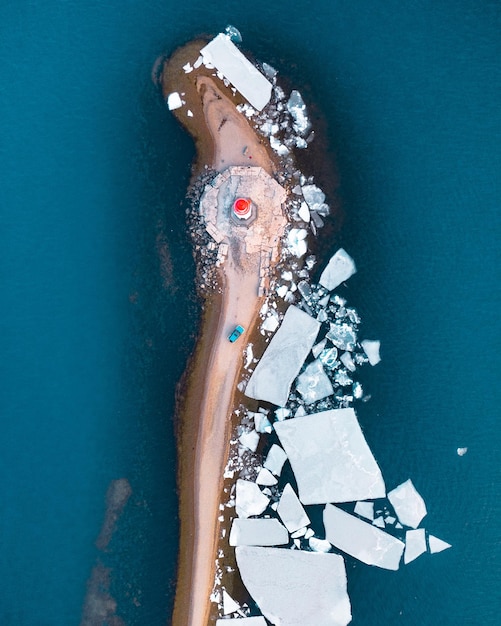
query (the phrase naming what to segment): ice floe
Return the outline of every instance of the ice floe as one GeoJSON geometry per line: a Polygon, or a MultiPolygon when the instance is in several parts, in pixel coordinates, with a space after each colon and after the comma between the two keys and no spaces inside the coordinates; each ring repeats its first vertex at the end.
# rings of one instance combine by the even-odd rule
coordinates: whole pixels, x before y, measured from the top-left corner
{"type": "Polygon", "coordinates": [[[239,50],[226,34],[220,33],[200,51],[205,61],[218,69],[229,81],[248,101],[255,109],[262,110],[270,100],[272,85],[268,80],[239,50]]]}
{"type": "Polygon", "coordinates": [[[425,529],[421,529],[410,530],[406,532],[405,541],[404,563],[407,564],[414,560],[426,551],[426,544],[425,529]]]}
{"type": "Polygon", "coordinates": [[[356,267],[353,260],[343,248],[340,248],[333,256],[330,260],[327,266],[322,273],[319,281],[321,285],[330,291],[334,290],[343,282],[352,276],[356,271],[356,267]]]}
{"type": "Polygon", "coordinates": [[[432,535],[429,535],[428,540],[430,552],[433,554],[441,552],[451,547],[451,544],[448,543],[432,535]]]}
{"type": "Polygon", "coordinates": [[[351,608],[347,590],[345,565],[342,556],[332,553],[326,554],[296,550],[240,546],[236,548],[236,557],[243,583],[265,617],[273,624],[279,626],[345,626],[351,622],[351,608]]]}
{"type": "Polygon", "coordinates": [[[169,110],[175,110],[182,107],[183,103],[180,94],[177,92],[173,92],[168,95],[167,102],[167,106],[169,110]]]}
{"type": "Polygon", "coordinates": [[[323,518],[327,540],[340,550],[369,565],[373,565],[385,569],[398,570],[404,547],[404,543],[391,535],[348,513],[333,505],[329,504],[325,508],[323,518]]]}
{"type": "Polygon", "coordinates": [[[426,516],[427,512],[424,501],[413,485],[412,481],[409,479],[388,493],[388,498],[393,507],[400,522],[405,526],[413,528],[417,528],[422,519],[426,516]]]}
{"type": "Polygon", "coordinates": [[[258,446],[260,438],[259,434],[255,430],[251,430],[251,431],[243,433],[239,438],[240,443],[246,448],[253,452],[255,452],[258,446]]]}
{"type": "Polygon", "coordinates": [[[318,333],[320,326],[319,322],[300,309],[291,305],[287,310],[281,325],[276,332],[250,378],[245,390],[245,395],[251,398],[267,401],[282,407],[286,404],[291,386],[312,347],[318,333]]]}
{"type": "Polygon", "coordinates": [[[313,536],[308,539],[308,543],[311,549],[315,552],[319,552],[326,553],[331,550],[332,546],[328,541],[324,539],[320,539],[313,536]]]}
{"type": "Polygon", "coordinates": [[[287,247],[291,254],[299,258],[304,256],[307,250],[307,245],[306,238],[308,234],[307,230],[301,229],[292,228],[288,233],[287,238],[287,247]]]}
{"type": "Polygon", "coordinates": [[[261,486],[271,486],[276,485],[278,481],[276,477],[266,468],[261,468],[256,478],[256,483],[261,486]]]}
{"type": "Polygon", "coordinates": [[[357,502],[354,509],[354,513],[360,516],[372,521],[374,518],[374,502],[368,502],[360,501],[362,502],[357,502]]]}
{"type": "Polygon", "coordinates": [[[377,364],[381,361],[380,354],[380,341],[376,340],[362,340],[361,344],[368,358],[370,365],[373,366],[377,364]]]}
{"type": "Polygon", "coordinates": [[[287,108],[293,119],[293,127],[295,131],[301,135],[305,135],[307,133],[311,126],[307,116],[306,107],[301,95],[297,90],[293,90],[287,103],[287,108]]]}
{"type": "Polygon", "coordinates": [[[319,360],[315,360],[306,367],[304,371],[297,379],[297,390],[301,395],[305,404],[310,404],[333,394],[334,390],[331,383],[322,366],[322,364],[319,360]]]}
{"type": "Polygon", "coordinates": [[[240,605],[231,597],[224,588],[222,592],[223,608],[223,615],[229,615],[236,612],[240,610],[240,605]]]}
{"type": "Polygon", "coordinates": [[[300,501],[304,504],[319,504],[331,502],[348,502],[385,496],[385,486],[381,472],[366,442],[353,409],[346,408],[325,411],[276,423],[275,429],[289,459],[298,485],[300,501]]]}
{"type": "Polygon", "coordinates": [[[283,523],[289,532],[292,533],[306,526],[311,522],[291,485],[288,483],[284,488],[282,495],[278,504],[277,512],[283,523]]]}
{"type": "Polygon", "coordinates": [[[459,456],[463,456],[467,453],[468,449],[467,447],[461,447],[457,448],[457,453],[459,456]]]}
{"type": "Polygon", "coordinates": [[[279,445],[273,444],[269,451],[263,466],[276,476],[280,476],[282,469],[284,464],[287,459],[287,456],[285,452],[279,445]]]}
{"type": "Polygon", "coordinates": [[[229,542],[231,546],[238,546],[242,545],[253,546],[275,546],[284,545],[289,543],[289,534],[286,528],[275,518],[265,519],[260,518],[256,519],[237,519],[233,519],[230,535],[229,542]]]}
{"type": "Polygon", "coordinates": [[[258,485],[254,482],[247,481],[239,478],[236,483],[236,510],[238,517],[245,518],[263,513],[269,503],[269,498],[262,493],[258,485]]]}

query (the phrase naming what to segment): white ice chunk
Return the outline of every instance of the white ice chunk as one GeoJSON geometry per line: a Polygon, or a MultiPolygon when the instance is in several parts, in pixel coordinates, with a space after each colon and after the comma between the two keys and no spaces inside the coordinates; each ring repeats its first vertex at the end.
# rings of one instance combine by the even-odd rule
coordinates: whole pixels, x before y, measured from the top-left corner
{"type": "Polygon", "coordinates": [[[263,466],[277,476],[280,476],[282,469],[284,464],[287,459],[287,456],[285,452],[279,445],[273,444],[269,451],[266,459],[263,466]]]}
{"type": "Polygon", "coordinates": [[[380,516],[375,519],[374,518],[373,525],[374,525],[380,528],[385,528],[385,524],[384,520],[382,516],[380,516]]]}
{"type": "Polygon", "coordinates": [[[283,626],[345,626],[351,622],[351,608],[347,592],[345,564],[342,556],[333,553],[325,554],[306,551],[275,548],[243,547],[236,547],[236,558],[243,583],[263,614],[272,624],[283,626]]]}
{"type": "Polygon", "coordinates": [[[426,544],[425,529],[418,529],[406,531],[404,559],[404,563],[407,564],[414,560],[426,551],[426,544]]]}
{"type": "Polygon", "coordinates": [[[240,51],[225,34],[221,33],[202,49],[201,53],[205,61],[215,66],[248,101],[252,106],[260,111],[270,101],[272,85],[266,78],[240,51]]]}
{"type": "Polygon", "coordinates": [[[279,325],[279,321],[278,314],[274,310],[270,315],[266,317],[261,326],[261,329],[269,332],[273,332],[277,329],[279,325]]]}
{"type": "Polygon", "coordinates": [[[325,553],[329,552],[332,546],[327,540],[323,540],[315,537],[310,537],[308,541],[311,549],[315,552],[320,552],[325,553]]]}
{"type": "Polygon", "coordinates": [[[278,482],[276,477],[266,468],[261,468],[257,476],[256,481],[257,484],[263,486],[273,486],[278,482]]]}
{"type": "Polygon", "coordinates": [[[167,101],[167,105],[169,110],[174,110],[179,108],[183,106],[183,103],[179,93],[177,92],[173,92],[168,95],[167,101]]]}
{"type": "Polygon", "coordinates": [[[430,553],[434,554],[441,552],[451,547],[452,545],[430,534],[428,538],[430,553]]]}
{"type": "Polygon", "coordinates": [[[309,222],[310,220],[310,211],[306,202],[302,202],[300,207],[298,211],[298,214],[299,218],[305,222],[309,222]]]}
{"type": "Polygon", "coordinates": [[[352,356],[350,352],[344,352],[340,357],[341,362],[349,371],[353,372],[356,370],[356,366],[353,360],[352,356]]]}
{"type": "Polygon", "coordinates": [[[330,381],[323,368],[322,364],[319,360],[315,360],[307,366],[304,372],[297,378],[297,389],[306,404],[310,404],[333,394],[334,390],[330,381]]]}
{"type": "Polygon", "coordinates": [[[302,187],[303,196],[308,205],[311,210],[315,211],[324,204],[325,199],[325,195],[320,188],[315,185],[311,184],[312,185],[306,185],[302,187]]]}
{"type": "Polygon", "coordinates": [[[426,507],[424,501],[413,485],[412,481],[409,479],[388,493],[388,498],[394,509],[400,522],[404,525],[412,528],[416,528],[427,513],[426,507]]]}
{"type": "Polygon", "coordinates": [[[302,135],[306,134],[311,126],[307,115],[306,106],[301,95],[297,90],[293,90],[287,103],[287,108],[293,119],[294,120],[293,127],[296,132],[302,135]]]}
{"type": "Polygon", "coordinates": [[[319,322],[300,309],[294,306],[289,306],[280,327],[274,335],[251,377],[245,390],[245,395],[251,398],[267,401],[279,406],[284,406],[287,402],[291,385],[298,374],[316,338],[320,326],[319,322]]]}
{"type": "Polygon", "coordinates": [[[322,273],[319,281],[321,285],[330,291],[334,290],[343,282],[356,272],[356,267],[353,260],[344,249],[340,248],[331,258],[327,266],[322,273]]]}
{"type": "Polygon", "coordinates": [[[259,434],[254,429],[249,432],[243,433],[239,438],[240,443],[246,448],[253,452],[255,452],[258,446],[260,438],[259,434]]]}
{"type": "Polygon", "coordinates": [[[242,545],[253,546],[272,546],[285,545],[289,543],[289,534],[286,528],[276,519],[241,519],[235,518],[232,524],[229,541],[230,546],[238,546],[242,545]]]}
{"type": "Polygon", "coordinates": [[[281,407],[276,410],[275,413],[277,420],[282,421],[286,419],[290,414],[290,410],[286,408],[281,407]]]}
{"type": "Polygon", "coordinates": [[[354,513],[360,516],[372,521],[374,518],[374,502],[368,502],[360,501],[362,502],[357,502],[354,509],[354,513]]]}
{"type": "Polygon", "coordinates": [[[252,362],[254,357],[253,354],[253,345],[254,344],[250,343],[246,346],[245,353],[245,359],[244,368],[247,369],[249,368],[252,362]]]}
{"type": "Polygon", "coordinates": [[[273,429],[272,425],[267,416],[259,412],[254,414],[254,418],[255,426],[256,431],[260,433],[271,433],[273,429]]]}
{"type": "Polygon", "coordinates": [[[284,298],[288,290],[288,289],[287,285],[280,285],[280,286],[276,288],[276,292],[279,297],[284,298]]]}
{"type": "Polygon", "coordinates": [[[374,366],[380,362],[380,340],[362,340],[361,344],[368,358],[370,365],[374,366]]]}
{"type": "Polygon", "coordinates": [[[275,423],[275,429],[291,463],[298,486],[300,499],[303,504],[319,504],[331,502],[346,502],[385,497],[385,486],[381,472],[364,438],[353,407],[326,411],[275,423]]]}
{"type": "Polygon", "coordinates": [[[233,626],[266,626],[266,622],[263,616],[254,616],[253,617],[237,618],[221,619],[217,619],[216,626],[231,626],[233,623],[233,626]]]}
{"type": "Polygon", "coordinates": [[[459,456],[463,456],[467,453],[468,449],[467,447],[461,447],[457,448],[457,453],[459,456]]]}
{"type": "Polygon", "coordinates": [[[404,546],[403,542],[376,527],[353,516],[333,505],[329,504],[325,508],[323,517],[327,541],[331,542],[335,547],[369,565],[374,565],[385,569],[398,570],[404,546]]]}
{"type": "Polygon", "coordinates": [[[304,229],[298,229],[292,228],[289,232],[287,236],[287,246],[291,254],[292,254],[298,258],[302,257],[307,251],[307,246],[306,239],[308,232],[304,229]]]}
{"type": "Polygon", "coordinates": [[[322,351],[324,350],[326,343],[326,339],[324,339],[321,341],[312,348],[312,353],[315,358],[317,358],[322,351]]]}
{"type": "Polygon", "coordinates": [[[260,515],[267,507],[269,503],[269,498],[262,493],[259,487],[256,483],[248,481],[242,479],[238,479],[236,485],[236,510],[238,517],[245,518],[256,515],[260,515]]]}
{"type": "Polygon", "coordinates": [[[277,512],[289,532],[292,533],[301,528],[310,524],[310,520],[307,515],[303,507],[291,485],[288,483],[284,489],[278,505],[277,512]]]}
{"type": "Polygon", "coordinates": [[[236,612],[240,610],[240,605],[231,597],[224,588],[222,592],[223,602],[223,615],[228,615],[236,612]]]}
{"type": "Polygon", "coordinates": [[[193,71],[193,67],[188,61],[183,67],[183,69],[185,73],[189,73],[193,71]]]}
{"type": "Polygon", "coordinates": [[[294,539],[300,538],[306,535],[307,527],[303,527],[292,533],[291,534],[291,538],[294,539]]]}

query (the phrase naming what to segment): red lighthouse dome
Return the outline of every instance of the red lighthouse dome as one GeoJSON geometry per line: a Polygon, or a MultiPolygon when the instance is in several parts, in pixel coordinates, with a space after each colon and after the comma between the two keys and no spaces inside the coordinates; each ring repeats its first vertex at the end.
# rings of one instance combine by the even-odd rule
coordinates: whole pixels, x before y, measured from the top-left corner
{"type": "Polygon", "coordinates": [[[234,201],[233,208],[234,213],[238,218],[243,219],[247,219],[250,217],[252,210],[252,205],[251,200],[247,198],[239,197],[234,201]]]}

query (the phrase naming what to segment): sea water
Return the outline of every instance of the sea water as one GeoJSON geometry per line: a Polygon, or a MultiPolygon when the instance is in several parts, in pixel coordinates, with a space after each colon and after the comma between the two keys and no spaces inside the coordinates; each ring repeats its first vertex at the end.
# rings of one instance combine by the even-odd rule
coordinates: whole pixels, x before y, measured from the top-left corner
{"type": "MultiPolygon", "coordinates": [[[[497,1],[358,1],[214,3],[158,1],[22,1],[1,4],[0,143],[2,282],[0,387],[1,391],[0,624],[10,626],[65,626],[79,623],[91,569],[99,562],[111,569],[109,592],[124,623],[151,626],[168,624],[173,601],[178,528],[175,479],[174,400],[176,386],[194,344],[199,316],[183,202],[194,147],[165,109],[149,76],[155,59],[198,34],[215,33],[231,22],[241,30],[246,48],[275,66],[300,91],[321,120],[326,163],[337,159],[345,218],[342,229],[320,240],[321,260],[342,244],[356,260],[359,272],[349,282],[349,301],[363,316],[365,336],[382,339],[382,363],[365,374],[364,387],[373,399],[357,408],[364,431],[390,489],[410,476],[428,504],[427,528],[454,546],[442,555],[424,556],[395,574],[347,561],[354,625],[497,624],[500,603],[499,566],[499,325],[500,71],[500,10],[497,1]],[[94,546],[105,514],[105,494],[111,480],[126,477],[133,489],[105,554],[94,546]],[[469,450],[462,458],[455,451],[463,445],[469,450]]],[[[311,166],[321,186],[334,188],[321,162],[311,166]]]]}

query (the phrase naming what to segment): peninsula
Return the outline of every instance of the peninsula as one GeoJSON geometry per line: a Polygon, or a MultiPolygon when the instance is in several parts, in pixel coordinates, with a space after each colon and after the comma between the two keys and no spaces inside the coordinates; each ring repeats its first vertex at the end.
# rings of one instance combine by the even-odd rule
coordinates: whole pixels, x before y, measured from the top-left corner
{"type": "Polygon", "coordinates": [[[167,107],[193,136],[197,147],[190,192],[192,203],[189,220],[197,263],[198,286],[203,302],[203,321],[198,343],[181,385],[178,402],[178,477],[181,525],[177,583],[173,626],[264,626],[268,623],[284,626],[346,626],[352,619],[347,587],[345,559],[355,558],[369,566],[395,570],[426,552],[439,552],[451,546],[418,528],[427,513],[424,501],[409,479],[387,493],[383,476],[359,425],[354,404],[370,399],[356,378],[359,367],[380,363],[380,341],[361,337],[361,318],[346,302],[345,283],[356,271],[354,260],[340,247],[314,282],[316,259],[309,251],[309,239],[316,235],[331,211],[323,191],[297,167],[296,154],[307,149],[314,137],[303,96],[294,89],[287,96],[270,64],[252,62],[240,51],[241,37],[237,29],[228,26],[225,33],[189,42],[162,63],[158,78],[167,107]],[[323,524],[318,524],[318,505],[322,505],[323,524]],[[311,516],[310,506],[317,506],[316,521],[311,516]]]}

